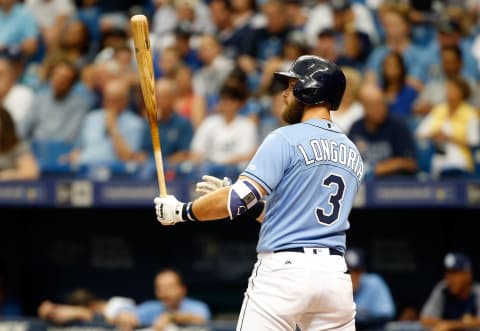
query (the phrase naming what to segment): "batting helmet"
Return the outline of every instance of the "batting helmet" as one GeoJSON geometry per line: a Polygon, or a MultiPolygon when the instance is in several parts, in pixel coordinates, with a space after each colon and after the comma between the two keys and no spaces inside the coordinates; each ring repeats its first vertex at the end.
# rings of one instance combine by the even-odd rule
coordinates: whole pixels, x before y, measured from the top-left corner
{"type": "Polygon", "coordinates": [[[337,65],[317,56],[306,55],[298,57],[287,72],[275,72],[275,78],[288,83],[289,78],[297,78],[298,80],[293,89],[293,95],[302,103],[308,105],[323,104],[328,104],[330,110],[337,110],[339,106],[345,90],[346,84],[346,80],[344,74],[337,65]]]}

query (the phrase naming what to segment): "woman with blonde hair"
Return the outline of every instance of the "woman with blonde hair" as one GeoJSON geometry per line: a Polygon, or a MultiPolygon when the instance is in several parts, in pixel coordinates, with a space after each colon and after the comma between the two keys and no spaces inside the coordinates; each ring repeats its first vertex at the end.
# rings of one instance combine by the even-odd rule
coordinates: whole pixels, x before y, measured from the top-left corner
{"type": "Polygon", "coordinates": [[[465,176],[473,173],[474,169],[474,163],[471,148],[479,144],[480,140],[478,111],[466,101],[469,98],[470,90],[468,83],[463,79],[459,77],[452,77],[447,80],[446,91],[446,102],[436,105],[422,121],[416,131],[417,138],[430,141],[434,147],[435,151],[432,158],[431,169],[433,177],[465,176]]]}

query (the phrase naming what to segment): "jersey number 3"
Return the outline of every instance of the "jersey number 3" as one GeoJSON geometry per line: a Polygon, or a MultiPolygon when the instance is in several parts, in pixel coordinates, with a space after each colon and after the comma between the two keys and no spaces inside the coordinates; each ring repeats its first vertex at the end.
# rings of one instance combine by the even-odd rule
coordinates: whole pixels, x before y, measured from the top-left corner
{"type": "Polygon", "coordinates": [[[328,214],[326,214],[324,209],[319,207],[316,208],[316,213],[318,221],[321,224],[330,225],[337,221],[339,214],[342,200],[344,195],[345,189],[345,184],[343,178],[337,175],[332,174],[327,177],[323,181],[322,185],[329,188],[333,185],[337,186],[336,187],[336,191],[329,195],[329,203],[331,212],[328,214]]]}

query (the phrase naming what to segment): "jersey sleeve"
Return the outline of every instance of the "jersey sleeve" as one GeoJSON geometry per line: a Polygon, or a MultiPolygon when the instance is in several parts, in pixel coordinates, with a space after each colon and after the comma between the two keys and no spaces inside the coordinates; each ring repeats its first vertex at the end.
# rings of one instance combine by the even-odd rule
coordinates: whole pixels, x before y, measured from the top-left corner
{"type": "Polygon", "coordinates": [[[243,175],[252,179],[264,188],[269,195],[275,189],[289,167],[290,167],[293,157],[289,143],[282,135],[277,132],[273,132],[268,135],[260,146],[249,164],[242,174],[243,175]]]}
{"type": "Polygon", "coordinates": [[[444,299],[443,292],[445,285],[442,281],[434,288],[431,294],[426,302],[422,308],[420,316],[422,318],[428,317],[432,317],[441,318],[443,310],[444,299]]]}

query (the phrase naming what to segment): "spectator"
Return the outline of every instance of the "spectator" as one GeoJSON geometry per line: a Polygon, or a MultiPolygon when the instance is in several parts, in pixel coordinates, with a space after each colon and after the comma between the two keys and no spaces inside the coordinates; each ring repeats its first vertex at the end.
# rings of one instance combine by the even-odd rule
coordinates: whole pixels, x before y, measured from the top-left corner
{"type": "Polygon", "coordinates": [[[3,31],[0,35],[0,52],[19,55],[29,58],[33,56],[37,52],[38,46],[37,38],[39,34],[38,27],[32,14],[28,8],[21,2],[16,0],[3,0],[0,4],[0,31],[3,31]]]}
{"type": "Polygon", "coordinates": [[[10,113],[15,123],[15,127],[20,127],[31,108],[32,100],[34,95],[32,90],[27,86],[17,83],[17,74],[15,70],[13,62],[6,58],[1,56],[0,61],[0,102],[10,113]]]}
{"type": "Polygon", "coordinates": [[[313,49],[313,53],[318,56],[326,59],[332,62],[337,63],[340,55],[339,53],[340,45],[339,46],[335,37],[335,33],[332,29],[328,28],[323,30],[318,33],[313,49]]]}
{"type": "Polygon", "coordinates": [[[215,30],[207,4],[205,2],[196,0],[174,0],[174,5],[176,12],[177,22],[186,22],[190,23],[193,31],[197,34],[212,34],[215,30]]]}
{"type": "Polygon", "coordinates": [[[388,106],[389,112],[393,115],[403,119],[408,119],[412,113],[412,106],[417,94],[417,90],[415,89],[407,83],[407,74],[405,65],[402,56],[398,53],[393,51],[385,55],[382,66],[382,80],[383,84],[382,86],[388,106]]]}
{"type": "Polygon", "coordinates": [[[233,17],[234,15],[232,4],[229,0],[212,0],[209,4],[211,15],[216,28],[215,32],[215,36],[222,46],[224,54],[229,58],[233,60],[242,52],[242,47],[246,41],[246,37],[251,30],[248,25],[239,29],[235,26],[233,17]]]}
{"type": "Polygon", "coordinates": [[[374,18],[369,10],[361,1],[341,0],[335,0],[329,1],[317,0],[315,5],[309,13],[309,18],[305,27],[305,31],[310,45],[314,45],[317,36],[322,30],[334,28],[334,25],[340,26],[347,22],[349,29],[360,32],[362,35],[366,35],[372,44],[379,41],[378,33],[375,28],[374,18]]]}
{"type": "Polygon", "coordinates": [[[233,68],[233,62],[222,54],[222,50],[221,46],[213,36],[209,35],[204,35],[199,40],[198,54],[203,64],[202,68],[194,73],[193,81],[194,91],[207,99],[207,105],[211,105],[210,101],[216,98],[221,87],[225,79],[233,68]]]}
{"type": "Polygon", "coordinates": [[[351,274],[354,299],[356,306],[356,330],[363,330],[381,328],[387,322],[393,320],[395,316],[395,305],[389,288],[384,279],[377,273],[368,272],[365,259],[365,255],[362,249],[355,248],[351,248],[346,251],[345,257],[349,270],[351,274]]]}
{"type": "Polygon", "coordinates": [[[32,13],[39,27],[42,39],[45,44],[47,51],[55,48],[58,46],[62,32],[65,36],[65,30],[68,20],[74,15],[76,10],[75,5],[72,0],[26,0],[25,5],[32,13]]]}
{"type": "Polygon", "coordinates": [[[462,77],[468,81],[472,92],[469,101],[476,105],[480,105],[479,97],[475,81],[469,79],[461,73],[463,65],[462,62],[462,52],[459,46],[446,46],[441,49],[441,61],[442,65],[441,72],[442,73],[431,79],[414,102],[413,109],[414,113],[420,117],[422,117],[429,113],[434,105],[445,103],[446,99],[446,84],[448,78],[462,77]]]}
{"type": "Polygon", "coordinates": [[[128,81],[124,79],[116,79],[108,82],[104,89],[103,102],[103,108],[92,111],[85,117],[79,137],[75,144],[75,149],[66,157],[70,163],[93,166],[99,165],[106,166],[114,166],[118,164],[123,164],[128,161],[137,161],[133,158],[140,150],[145,124],[142,118],[134,113],[128,108],[130,92],[130,86],[128,81]]]}
{"type": "Polygon", "coordinates": [[[420,123],[416,131],[416,135],[418,139],[426,139],[433,143],[435,150],[432,160],[431,169],[432,175],[436,178],[466,176],[474,172],[474,164],[471,151],[471,147],[480,144],[478,111],[467,102],[470,91],[468,83],[460,77],[452,78],[447,79],[446,88],[446,102],[435,106],[431,111],[420,123]]]}
{"type": "Polygon", "coordinates": [[[21,136],[28,139],[41,140],[54,140],[72,144],[77,138],[84,117],[88,110],[88,101],[81,95],[74,92],[74,87],[78,79],[78,70],[72,63],[67,60],[62,60],[54,65],[50,77],[48,87],[37,92],[33,100],[31,109],[26,116],[24,124],[19,128],[21,136]]]}
{"type": "Polygon", "coordinates": [[[375,83],[382,87],[381,74],[381,69],[385,56],[393,50],[401,54],[405,64],[407,73],[407,82],[412,86],[418,90],[422,88],[425,81],[424,73],[425,69],[423,53],[422,49],[412,43],[409,37],[409,22],[407,12],[403,9],[394,5],[386,4],[380,9],[379,13],[383,27],[385,31],[385,44],[374,48],[371,54],[369,55],[365,69],[365,80],[369,83],[375,83]]]}
{"type": "Polygon", "coordinates": [[[93,292],[85,288],[78,288],[69,293],[64,303],[58,303],[47,300],[42,301],[37,310],[37,316],[41,319],[56,325],[82,325],[96,323],[113,323],[114,319],[120,310],[134,309],[134,303],[132,299],[123,297],[113,297],[108,300],[100,298],[93,292]]]}
{"type": "Polygon", "coordinates": [[[171,79],[175,77],[176,71],[182,64],[182,59],[180,58],[180,54],[176,46],[170,46],[164,48],[161,52],[156,58],[155,61],[156,65],[154,69],[156,74],[155,75],[156,78],[169,78],[171,79]]]}
{"type": "MultiPolygon", "coordinates": [[[[303,31],[309,19],[308,14],[308,8],[304,5],[302,1],[296,0],[285,0],[286,8],[285,14],[289,20],[289,24],[292,28],[296,30],[303,31]]],[[[308,44],[307,40],[304,41],[308,44]]]]}
{"type": "Polygon", "coordinates": [[[207,110],[207,105],[204,97],[194,92],[192,81],[192,72],[190,68],[182,64],[175,72],[175,82],[177,89],[177,96],[175,102],[175,108],[181,115],[190,120],[194,129],[197,129],[206,116],[207,110]]]}
{"type": "Polygon", "coordinates": [[[119,47],[121,47],[128,44],[129,41],[127,33],[124,29],[120,28],[109,28],[111,29],[104,30],[101,35],[99,48],[97,54],[95,55],[94,62],[99,63],[109,60],[113,58],[114,50],[119,47]]]}
{"type": "Polygon", "coordinates": [[[357,145],[365,164],[365,178],[407,175],[414,175],[417,168],[417,164],[415,158],[415,147],[412,135],[404,123],[394,118],[389,114],[383,93],[378,87],[370,84],[363,87],[360,92],[360,99],[364,108],[364,118],[359,120],[353,124],[350,130],[349,135],[353,142],[357,145]]]}
{"type": "Polygon", "coordinates": [[[151,29],[156,41],[160,41],[166,38],[168,38],[175,28],[177,24],[177,18],[176,11],[173,5],[173,0],[154,0],[155,9],[154,14],[152,20],[151,29]]]}
{"type": "Polygon", "coordinates": [[[78,288],[71,292],[68,296],[64,304],[56,303],[49,300],[42,301],[37,310],[38,317],[44,320],[57,325],[74,324],[80,324],[93,321],[95,318],[99,319],[106,304],[106,300],[98,299],[94,293],[86,289],[78,288]]]}
{"type": "Polygon", "coordinates": [[[130,330],[140,327],[152,327],[157,331],[166,331],[169,326],[175,325],[179,326],[192,325],[204,325],[210,320],[211,314],[208,306],[204,302],[187,297],[187,287],[181,276],[177,271],[170,269],[164,269],[157,273],[154,284],[156,300],[152,300],[141,303],[136,307],[134,311],[124,311],[119,313],[114,322],[117,327],[124,330],[130,330]]]}
{"type": "Polygon", "coordinates": [[[238,114],[246,102],[246,91],[235,87],[224,85],[220,92],[220,99],[216,107],[217,113],[208,116],[202,123],[195,133],[192,141],[190,153],[190,159],[196,164],[200,165],[199,173],[208,174],[219,177],[227,176],[232,177],[238,176],[239,167],[243,166],[251,157],[254,150],[257,146],[257,127],[252,121],[245,117],[238,114]],[[228,174],[224,172],[233,172],[228,174]]]}
{"type": "Polygon", "coordinates": [[[444,267],[445,271],[443,279],[433,289],[429,297],[425,303],[421,311],[421,323],[427,328],[434,330],[440,330],[444,331],[470,329],[476,329],[480,327],[480,285],[473,282],[473,273],[471,260],[465,254],[458,252],[447,253],[444,259],[444,267]]]}
{"type": "Polygon", "coordinates": [[[348,133],[353,123],[362,118],[364,114],[363,107],[358,98],[358,94],[362,81],[361,73],[356,69],[349,67],[341,67],[346,79],[346,87],[342,101],[337,111],[331,113],[332,120],[343,132],[348,133]]]}
{"type": "Polygon", "coordinates": [[[233,19],[234,25],[237,30],[242,30],[238,33],[242,33],[248,34],[248,31],[257,27],[263,26],[265,23],[265,18],[258,12],[257,8],[257,4],[255,0],[233,0],[231,1],[233,12],[233,19]]]}
{"type": "Polygon", "coordinates": [[[100,28],[101,10],[97,0],[80,0],[78,7],[77,14],[77,18],[83,22],[84,22],[88,29],[92,42],[98,47],[99,41],[100,43],[101,33],[100,28]]]}
{"type": "MultiPolygon", "coordinates": [[[[157,81],[155,85],[156,97],[157,101],[158,123],[162,153],[162,157],[165,164],[164,167],[167,169],[175,167],[178,164],[188,159],[190,147],[193,135],[192,125],[189,120],[177,112],[175,106],[178,93],[178,87],[175,81],[165,78],[157,81]]],[[[155,173],[155,168],[153,156],[153,150],[150,130],[145,130],[142,149],[150,154],[150,162],[146,165],[151,175],[155,173]]],[[[142,161],[144,157],[140,156],[138,160],[142,161]]],[[[144,173],[144,176],[150,176],[144,173]]]]}
{"type": "MultiPolygon", "coordinates": [[[[8,283],[8,276],[7,271],[3,263],[0,260],[0,320],[6,317],[20,317],[22,314],[22,309],[20,304],[16,297],[12,296],[9,292],[8,283]]],[[[2,131],[2,120],[0,119],[0,134],[2,131]]],[[[0,112],[0,117],[2,117],[1,110],[0,112]]]]}
{"type": "Polygon", "coordinates": [[[224,82],[224,86],[228,86],[235,89],[238,89],[241,93],[246,95],[246,101],[243,105],[238,114],[246,117],[253,121],[257,125],[261,125],[261,121],[262,121],[265,114],[265,110],[259,100],[255,95],[249,91],[248,82],[248,78],[246,74],[240,67],[236,66],[228,75],[224,82]]]}
{"type": "Polygon", "coordinates": [[[15,126],[12,118],[7,110],[0,105],[0,181],[23,180],[33,180],[39,178],[39,168],[36,160],[30,148],[30,145],[25,141],[20,139],[16,132],[15,126]]]}
{"type": "Polygon", "coordinates": [[[280,56],[272,57],[265,61],[262,71],[259,87],[259,94],[262,95],[267,94],[269,88],[273,81],[274,73],[278,71],[287,71],[293,63],[298,57],[307,53],[308,51],[308,47],[305,35],[302,31],[296,30],[292,30],[287,36],[280,56]]]}
{"type": "Polygon", "coordinates": [[[426,72],[428,73],[427,82],[438,77],[442,73],[441,54],[441,49],[444,47],[448,47],[455,46],[461,48],[462,62],[461,73],[463,77],[465,77],[475,82],[480,82],[480,73],[477,61],[472,52],[472,44],[469,38],[464,36],[460,22],[453,18],[442,18],[436,22],[436,37],[426,49],[425,56],[428,60],[428,66],[426,72]]]}
{"type": "Polygon", "coordinates": [[[263,66],[264,62],[271,57],[280,56],[283,50],[283,46],[288,35],[291,30],[288,19],[285,14],[286,7],[283,1],[277,0],[267,0],[262,6],[262,12],[266,19],[266,25],[252,30],[250,34],[246,39],[242,54],[238,59],[238,63],[241,68],[250,75],[263,66]]]}
{"type": "Polygon", "coordinates": [[[93,60],[92,46],[89,32],[86,24],[82,21],[78,19],[74,19],[67,22],[59,37],[58,46],[47,50],[43,63],[43,65],[47,67],[47,74],[43,73],[44,77],[48,75],[48,65],[56,62],[60,58],[65,58],[74,64],[77,68],[81,69],[93,60]]]}
{"type": "Polygon", "coordinates": [[[174,30],[174,40],[173,45],[177,50],[179,54],[181,61],[188,66],[195,72],[201,68],[203,64],[202,60],[200,58],[196,48],[193,47],[193,39],[198,46],[200,42],[198,39],[194,38],[196,33],[191,23],[187,22],[179,22],[174,30]]]}

